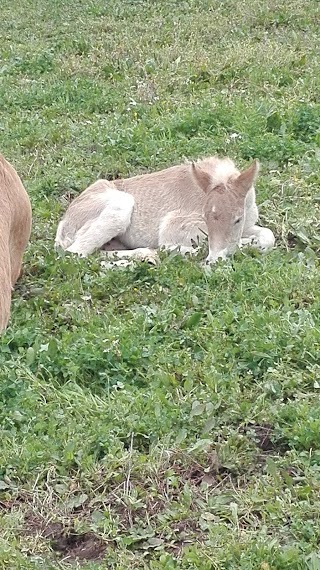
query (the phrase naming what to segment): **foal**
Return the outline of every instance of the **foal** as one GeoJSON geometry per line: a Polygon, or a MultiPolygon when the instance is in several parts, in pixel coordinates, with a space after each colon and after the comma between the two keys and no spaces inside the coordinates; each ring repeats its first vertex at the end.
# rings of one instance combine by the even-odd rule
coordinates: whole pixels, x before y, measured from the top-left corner
{"type": "Polygon", "coordinates": [[[158,248],[174,249],[179,248],[182,253],[193,252],[192,242],[200,242],[208,235],[209,252],[206,262],[211,263],[234,252],[237,247],[249,242],[263,251],[274,246],[274,235],[270,229],[257,226],[258,210],[255,201],[255,191],[253,185],[258,173],[259,165],[256,160],[241,174],[229,158],[222,159],[211,157],[192,163],[186,163],[153,173],[115,181],[99,180],[90,186],[71,203],[58,226],[55,244],[70,252],[85,256],[107,244],[106,249],[114,249],[113,243],[120,247],[116,251],[118,257],[148,258],[153,256],[158,248]]]}
{"type": "Polygon", "coordinates": [[[32,216],[30,200],[15,169],[0,154],[0,334],[6,327],[10,316],[11,294],[14,285],[21,273],[22,269],[22,260],[23,254],[30,236],[31,228],[31,220],[32,216]]]}

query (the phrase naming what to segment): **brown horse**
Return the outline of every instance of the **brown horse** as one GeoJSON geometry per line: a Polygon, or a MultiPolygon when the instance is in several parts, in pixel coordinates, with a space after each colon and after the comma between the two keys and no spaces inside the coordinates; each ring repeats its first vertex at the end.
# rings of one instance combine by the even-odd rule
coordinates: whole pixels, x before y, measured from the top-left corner
{"type": "Polygon", "coordinates": [[[6,327],[10,318],[11,296],[12,290],[22,271],[22,262],[23,254],[30,236],[32,217],[31,206],[29,198],[15,169],[0,154],[0,334],[6,327]]]}

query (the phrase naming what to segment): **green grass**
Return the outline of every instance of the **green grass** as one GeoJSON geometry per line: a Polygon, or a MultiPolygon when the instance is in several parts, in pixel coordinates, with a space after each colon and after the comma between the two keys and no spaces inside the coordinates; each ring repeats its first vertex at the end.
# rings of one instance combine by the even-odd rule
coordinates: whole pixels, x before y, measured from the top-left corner
{"type": "Polygon", "coordinates": [[[320,149],[319,3],[315,0],[224,1],[81,0],[48,2],[2,0],[0,24],[0,150],[17,169],[32,199],[34,218],[32,239],[25,257],[25,273],[14,294],[11,323],[0,344],[0,569],[21,570],[82,568],[88,569],[315,570],[320,569],[320,329],[319,217],[320,149]],[[161,253],[161,264],[153,268],[141,263],[131,268],[108,271],[101,269],[99,253],[85,260],[56,255],[52,247],[57,223],[70,199],[99,177],[128,176],[209,154],[229,154],[241,168],[254,156],[260,159],[263,169],[256,188],[262,221],[277,235],[277,250],[262,256],[247,250],[205,272],[202,263],[204,253],[194,260],[161,253]]]}

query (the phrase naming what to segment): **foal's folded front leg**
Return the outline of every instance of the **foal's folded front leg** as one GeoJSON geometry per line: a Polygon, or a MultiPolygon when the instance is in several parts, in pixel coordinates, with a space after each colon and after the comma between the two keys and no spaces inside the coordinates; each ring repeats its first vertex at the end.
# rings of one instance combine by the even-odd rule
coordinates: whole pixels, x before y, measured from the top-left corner
{"type": "Polygon", "coordinates": [[[202,217],[198,213],[186,214],[182,214],[178,211],[172,211],[165,215],[160,225],[159,232],[159,247],[161,247],[171,251],[177,249],[183,255],[189,253],[191,254],[196,252],[195,246],[193,248],[193,243],[201,243],[205,238],[207,234],[207,227],[202,217]]]}
{"type": "Polygon", "coordinates": [[[262,251],[266,251],[273,248],[275,244],[275,237],[272,231],[268,228],[255,225],[250,228],[245,230],[242,236],[241,241],[241,246],[250,245],[262,251]]]}
{"type": "Polygon", "coordinates": [[[158,254],[155,249],[145,248],[137,248],[132,250],[120,250],[106,251],[104,252],[107,258],[114,259],[127,259],[134,260],[145,261],[154,265],[158,262],[158,254]]]}

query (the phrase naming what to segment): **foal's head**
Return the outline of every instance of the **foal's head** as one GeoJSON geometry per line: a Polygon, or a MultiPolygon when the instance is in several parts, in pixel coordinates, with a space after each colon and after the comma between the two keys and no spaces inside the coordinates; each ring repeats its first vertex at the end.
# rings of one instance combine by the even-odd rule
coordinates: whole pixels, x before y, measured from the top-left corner
{"type": "Polygon", "coordinates": [[[206,260],[208,264],[214,262],[219,258],[225,259],[228,255],[233,253],[240,244],[245,218],[245,199],[256,178],[259,168],[259,163],[255,160],[250,167],[241,173],[230,176],[226,183],[216,184],[211,174],[203,170],[198,164],[194,163],[192,165],[193,174],[198,184],[206,194],[207,198],[204,207],[203,216],[207,226],[208,232],[209,255],[206,260]]]}

